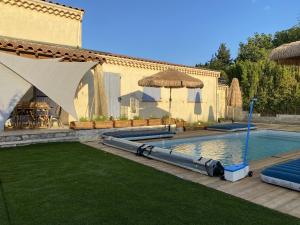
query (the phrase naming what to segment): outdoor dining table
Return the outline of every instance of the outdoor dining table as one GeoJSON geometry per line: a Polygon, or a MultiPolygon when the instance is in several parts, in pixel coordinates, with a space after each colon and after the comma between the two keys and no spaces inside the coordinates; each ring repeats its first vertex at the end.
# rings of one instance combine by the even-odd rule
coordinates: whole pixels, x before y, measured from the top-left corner
{"type": "Polygon", "coordinates": [[[46,128],[50,126],[49,111],[50,107],[49,106],[46,102],[22,102],[24,103],[19,103],[15,108],[12,115],[13,127],[16,128],[46,128]]]}

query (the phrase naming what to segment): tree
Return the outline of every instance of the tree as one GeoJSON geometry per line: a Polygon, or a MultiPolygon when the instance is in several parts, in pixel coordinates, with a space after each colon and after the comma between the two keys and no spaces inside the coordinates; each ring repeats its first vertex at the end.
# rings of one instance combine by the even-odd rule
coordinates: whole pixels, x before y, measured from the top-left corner
{"type": "Polygon", "coordinates": [[[273,48],[272,37],[270,34],[261,34],[255,33],[254,37],[252,37],[248,38],[247,43],[240,43],[239,48],[239,52],[237,57],[237,61],[244,61],[248,60],[253,62],[257,62],[266,58],[267,58],[268,55],[271,49],[273,48]]]}
{"type": "Polygon", "coordinates": [[[221,78],[227,81],[228,79],[226,71],[232,63],[231,55],[230,54],[230,50],[227,48],[225,43],[221,43],[217,51],[207,63],[203,64],[197,64],[196,67],[203,67],[215,70],[217,70],[221,71],[221,78]]]}
{"type": "Polygon", "coordinates": [[[274,45],[274,40],[271,35],[263,34],[256,34],[248,39],[246,43],[241,43],[238,56],[235,63],[228,71],[228,75],[231,79],[236,76],[240,80],[243,97],[244,108],[247,108],[250,100],[253,96],[258,96],[259,100],[256,105],[256,111],[267,114],[282,113],[291,113],[296,111],[295,106],[300,103],[300,97],[299,93],[300,91],[298,81],[299,74],[295,67],[289,66],[282,66],[270,61],[268,56],[274,45]]]}
{"type": "Polygon", "coordinates": [[[239,79],[243,95],[244,109],[248,109],[249,102],[252,97],[257,96],[259,100],[256,104],[255,111],[266,114],[287,113],[300,113],[300,71],[299,67],[293,66],[283,66],[269,60],[269,55],[272,49],[280,45],[291,42],[300,40],[300,24],[289,29],[277,32],[273,36],[270,34],[260,34],[256,33],[251,37],[249,37],[245,43],[240,43],[239,50],[237,58],[233,61],[230,56],[230,51],[222,42],[218,50],[209,61],[201,66],[207,68],[221,71],[221,77],[229,83],[235,77],[239,79]]]}
{"type": "Polygon", "coordinates": [[[298,24],[298,25],[286,30],[280,31],[275,33],[274,37],[273,42],[274,47],[277,47],[283,44],[292,42],[300,40],[300,24],[298,24]]]}

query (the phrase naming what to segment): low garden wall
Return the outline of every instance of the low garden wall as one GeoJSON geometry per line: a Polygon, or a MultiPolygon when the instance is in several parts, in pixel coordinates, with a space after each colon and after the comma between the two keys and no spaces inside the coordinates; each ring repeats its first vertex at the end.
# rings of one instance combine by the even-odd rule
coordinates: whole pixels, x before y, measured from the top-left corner
{"type": "MultiPolygon", "coordinates": [[[[269,123],[285,123],[296,124],[300,124],[300,115],[294,115],[282,114],[278,114],[275,116],[261,116],[261,114],[259,113],[253,113],[252,117],[252,121],[254,122],[269,123]]],[[[246,121],[248,120],[248,112],[243,112],[243,120],[246,121]]]]}
{"type": "MultiPolygon", "coordinates": [[[[34,130],[23,130],[19,132],[0,132],[0,149],[6,147],[12,147],[26,145],[42,143],[79,141],[82,142],[92,141],[96,141],[100,140],[102,134],[106,132],[125,130],[130,130],[145,129],[145,128],[149,129],[161,129],[167,127],[164,125],[160,125],[156,126],[139,127],[119,128],[100,129],[78,130],[67,129],[57,130],[38,130],[40,131],[34,130]]],[[[176,125],[172,125],[171,128],[176,130],[176,125]]]]}

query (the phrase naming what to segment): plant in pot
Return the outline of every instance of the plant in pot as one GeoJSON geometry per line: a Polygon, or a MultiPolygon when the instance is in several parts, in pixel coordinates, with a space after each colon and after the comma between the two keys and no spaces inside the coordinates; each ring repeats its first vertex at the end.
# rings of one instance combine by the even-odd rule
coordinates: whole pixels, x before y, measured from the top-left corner
{"type": "Polygon", "coordinates": [[[162,120],[160,118],[154,117],[151,116],[148,120],[147,118],[147,125],[150,126],[162,125],[162,120]]]}
{"type": "Polygon", "coordinates": [[[164,125],[175,124],[176,122],[177,121],[173,118],[169,118],[169,115],[165,114],[167,115],[165,115],[162,117],[162,121],[164,125]]]}
{"type": "Polygon", "coordinates": [[[84,117],[80,117],[79,121],[74,121],[70,122],[70,128],[73,129],[93,129],[94,127],[94,122],[90,120],[88,119],[90,118],[84,117]]]}
{"type": "Polygon", "coordinates": [[[132,125],[133,127],[140,126],[147,126],[147,120],[142,118],[139,116],[134,116],[132,121],[132,125]]]}
{"type": "Polygon", "coordinates": [[[98,116],[96,116],[92,119],[94,120],[94,125],[96,129],[102,129],[109,128],[113,128],[113,121],[108,119],[106,116],[102,115],[98,116]]]}
{"type": "Polygon", "coordinates": [[[121,115],[118,120],[114,120],[114,127],[116,128],[120,128],[131,127],[131,120],[128,120],[128,117],[125,115],[121,115]]]}
{"type": "Polygon", "coordinates": [[[205,129],[205,122],[199,121],[192,123],[186,123],[185,125],[185,129],[188,130],[201,130],[205,129]]]}
{"type": "Polygon", "coordinates": [[[176,126],[176,128],[185,128],[186,121],[182,120],[184,119],[176,118],[175,122],[176,126]]]}

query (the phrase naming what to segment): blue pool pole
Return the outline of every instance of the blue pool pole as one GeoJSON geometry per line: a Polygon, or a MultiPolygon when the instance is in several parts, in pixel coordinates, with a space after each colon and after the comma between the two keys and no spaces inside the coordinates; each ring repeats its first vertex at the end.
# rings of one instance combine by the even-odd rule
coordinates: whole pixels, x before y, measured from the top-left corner
{"type": "Polygon", "coordinates": [[[243,156],[243,160],[244,164],[247,164],[247,157],[249,145],[250,132],[252,116],[254,104],[255,100],[256,102],[257,100],[258,99],[255,98],[251,99],[250,103],[250,107],[248,121],[248,126],[247,130],[246,143],[245,151],[243,156]]]}

